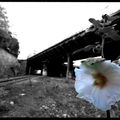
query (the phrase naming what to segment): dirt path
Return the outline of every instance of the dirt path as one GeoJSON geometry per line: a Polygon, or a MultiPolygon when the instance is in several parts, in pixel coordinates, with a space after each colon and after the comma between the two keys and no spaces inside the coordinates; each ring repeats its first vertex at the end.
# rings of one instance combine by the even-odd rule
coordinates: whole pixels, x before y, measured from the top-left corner
{"type": "MultiPolygon", "coordinates": [[[[74,85],[74,80],[70,80],[68,81],[62,78],[44,77],[37,77],[33,79],[32,80],[32,85],[31,87],[29,81],[27,82],[22,82],[18,84],[15,84],[0,88],[0,97],[1,101],[0,106],[0,116],[3,117],[61,117],[87,117],[106,117],[106,113],[101,111],[97,109],[91,104],[87,102],[76,97],[77,93],[75,92],[74,85]]],[[[114,106],[112,111],[111,109],[111,113],[113,117],[120,117],[119,111],[119,106],[115,107],[114,106]]]]}

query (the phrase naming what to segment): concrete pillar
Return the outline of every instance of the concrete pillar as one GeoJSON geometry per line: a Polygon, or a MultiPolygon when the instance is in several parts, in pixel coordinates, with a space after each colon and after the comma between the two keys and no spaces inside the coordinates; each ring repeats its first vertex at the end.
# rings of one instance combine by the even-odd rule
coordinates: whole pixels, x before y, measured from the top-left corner
{"type": "Polygon", "coordinates": [[[29,75],[31,71],[31,64],[29,60],[27,58],[26,69],[26,75],[29,75]]]}
{"type": "Polygon", "coordinates": [[[66,78],[68,79],[72,79],[73,77],[73,63],[72,56],[73,55],[69,54],[67,56],[67,67],[66,78]]]}
{"type": "Polygon", "coordinates": [[[29,68],[29,76],[31,73],[31,65],[29,68]]]}
{"type": "Polygon", "coordinates": [[[47,66],[44,62],[43,66],[42,73],[43,76],[47,76],[47,66]]]}
{"type": "Polygon", "coordinates": [[[28,76],[31,72],[31,66],[29,65],[27,65],[26,69],[26,73],[28,76]]]}

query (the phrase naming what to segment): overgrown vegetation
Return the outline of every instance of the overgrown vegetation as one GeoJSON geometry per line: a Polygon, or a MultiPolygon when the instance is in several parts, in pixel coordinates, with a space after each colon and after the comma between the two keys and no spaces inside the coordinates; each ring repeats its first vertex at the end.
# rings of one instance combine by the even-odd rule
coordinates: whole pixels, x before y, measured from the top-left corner
{"type": "Polygon", "coordinates": [[[1,5],[0,8],[0,47],[8,51],[8,52],[12,54],[16,57],[18,57],[19,53],[19,43],[17,39],[18,38],[13,37],[12,34],[12,33],[9,29],[10,25],[9,27],[9,21],[7,15],[6,17],[7,11],[6,13],[5,7],[4,9],[1,5]]]}
{"type": "MultiPolygon", "coordinates": [[[[110,16],[106,14],[104,15],[102,15],[102,19],[101,21],[97,20],[93,19],[95,18],[90,18],[89,20],[93,25],[93,29],[92,27],[88,30],[96,32],[94,33],[96,34],[100,36],[101,36],[102,40],[100,44],[102,45],[100,45],[101,49],[101,55],[102,57],[106,57],[105,54],[105,42],[106,44],[108,40],[111,40],[113,44],[114,41],[113,47],[115,47],[119,44],[120,36],[119,29],[119,25],[116,24],[115,21],[118,22],[116,21],[120,20],[120,16],[116,15],[118,16],[110,16]]],[[[111,60],[114,60],[116,57],[117,56],[113,57],[111,56],[113,55],[110,56],[111,60]]],[[[114,53],[117,51],[113,51],[114,53]]],[[[120,49],[115,49],[118,50],[120,49]]],[[[119,56],[119,53],[118,54],[119,56]]]]}

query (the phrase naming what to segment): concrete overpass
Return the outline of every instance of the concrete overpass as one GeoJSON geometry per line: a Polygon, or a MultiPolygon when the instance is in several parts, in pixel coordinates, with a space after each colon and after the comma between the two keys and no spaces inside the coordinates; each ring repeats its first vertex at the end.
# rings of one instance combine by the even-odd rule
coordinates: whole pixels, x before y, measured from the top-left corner
{"type": "MultiPolygon", "coordinates": [[[[102,37],[94,32],[96,31],[94,30],[93,30],[95,26],[92,25],[87,29],[76,34],[49,48],[27,59],[26,75],[27,74],[33,74],[35,70],[37,70],[39,69],[46,72],[48,76],[65,76],[68,78],[72,78],[73,74],[74,74],[73,69],[73,60],[84,59],[88,57],[96,57],[101,55],[101,49],[102,37]],[[67,67],[62,63],[67,62],[67,67]]],[[[120,53],[120,42],[119,40],[114,42],[109,38],[105,38],[107,39],[104,46],[104,54],[106,59],[115,59],[120,53]]],[[[119,31],[120,29],[120,19],[116,19],[118,20],[114,20],[108,25],[111,26],[114,24],[116,24],[115,29],[119,31]]],[[[120,16],[120,11],[117,11],[117,12],[111,15],[112,16],[120,16]]],[[[103,20],[102,18],[101,22],[101,24],[103,20]]]]}

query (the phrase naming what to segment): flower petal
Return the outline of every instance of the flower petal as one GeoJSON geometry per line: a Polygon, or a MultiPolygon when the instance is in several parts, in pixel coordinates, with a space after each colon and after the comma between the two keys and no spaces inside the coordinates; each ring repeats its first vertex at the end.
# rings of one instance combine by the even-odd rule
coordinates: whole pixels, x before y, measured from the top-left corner
{"type": "Polygon", "coordinates": [[[95,65],[94,69],[98,70],[100,72],[104,75],[107,75],[109,73],[110,74],[114,72],[118,72],[120,70],[120,66],[116,64],[109,61],[103,61],[105,62],[100,62],[95,64],[94,67],[95,65]]]}
{"type": "Polygon", "coordinates": [[[91,93],[93,88],[94,87],[90,85],[89,87],[89,85],[85,87],[78,93],[77,97],[85,100],[91,103],[93,103],[93,100],[91,98],[91,93]]]}
{"type": "Polygon", "coordinates": [[[107,86],[106,89],[108,91],[109,91],[110,96],[108,100],[108,103],[111,105],[113,105],[120,100],[120,87],[119,86],[109,85],[111,86],[107,86]]]}
{"type": "Polygon", "coordinates": [[[94,81],[93,77],[91,75],[88,71],[85,70],[87,69],[81,69],[75,68],[75,74],[76,78],[75,83],[75,89],[77,93],[78,91],[78,94],[81,90],[82,89],[88,85],[92,85],[94,81]]]}
{"type": "Polygon", "coordinates": [[[93,103],[95,106],[103,111],[110,110],[111,109],[111,105],[113,105],[118,101],[120,100],[120,94],[119,90],[120,92],[120,88],[115,86],[114,87],[110,86],[108,86],[102,89],[97,88],[94,92],[93,91],[92,97],[94,101],[93,103]]]}
{"type": "Polygon", "coordinates": [[[96,70],[97,70],[105,76],[106,76],[106,77],[109,81],[109,83],[110,81],[112,85],[114,83],[115,84],[119,84],[120,86],[120,66],[114,63],[112,63],[109,61],[104,61],[106,62],[99,63],[95,65],[96,70]]]}
{"type": "Polygon", "coordinates": [[[105,111],[111,109],[111,105],[112,105],[116,102],[116,98],[115,101],[113,98],[115,98],[115,97],[112,97],[110,92],[106,89],[101,89],[97,87],[89,86],[85,87],[81,92],[78,92],[80,93],[76,96],[87,101],[91,103],[99,109],[103,111],[105,111]]]}

